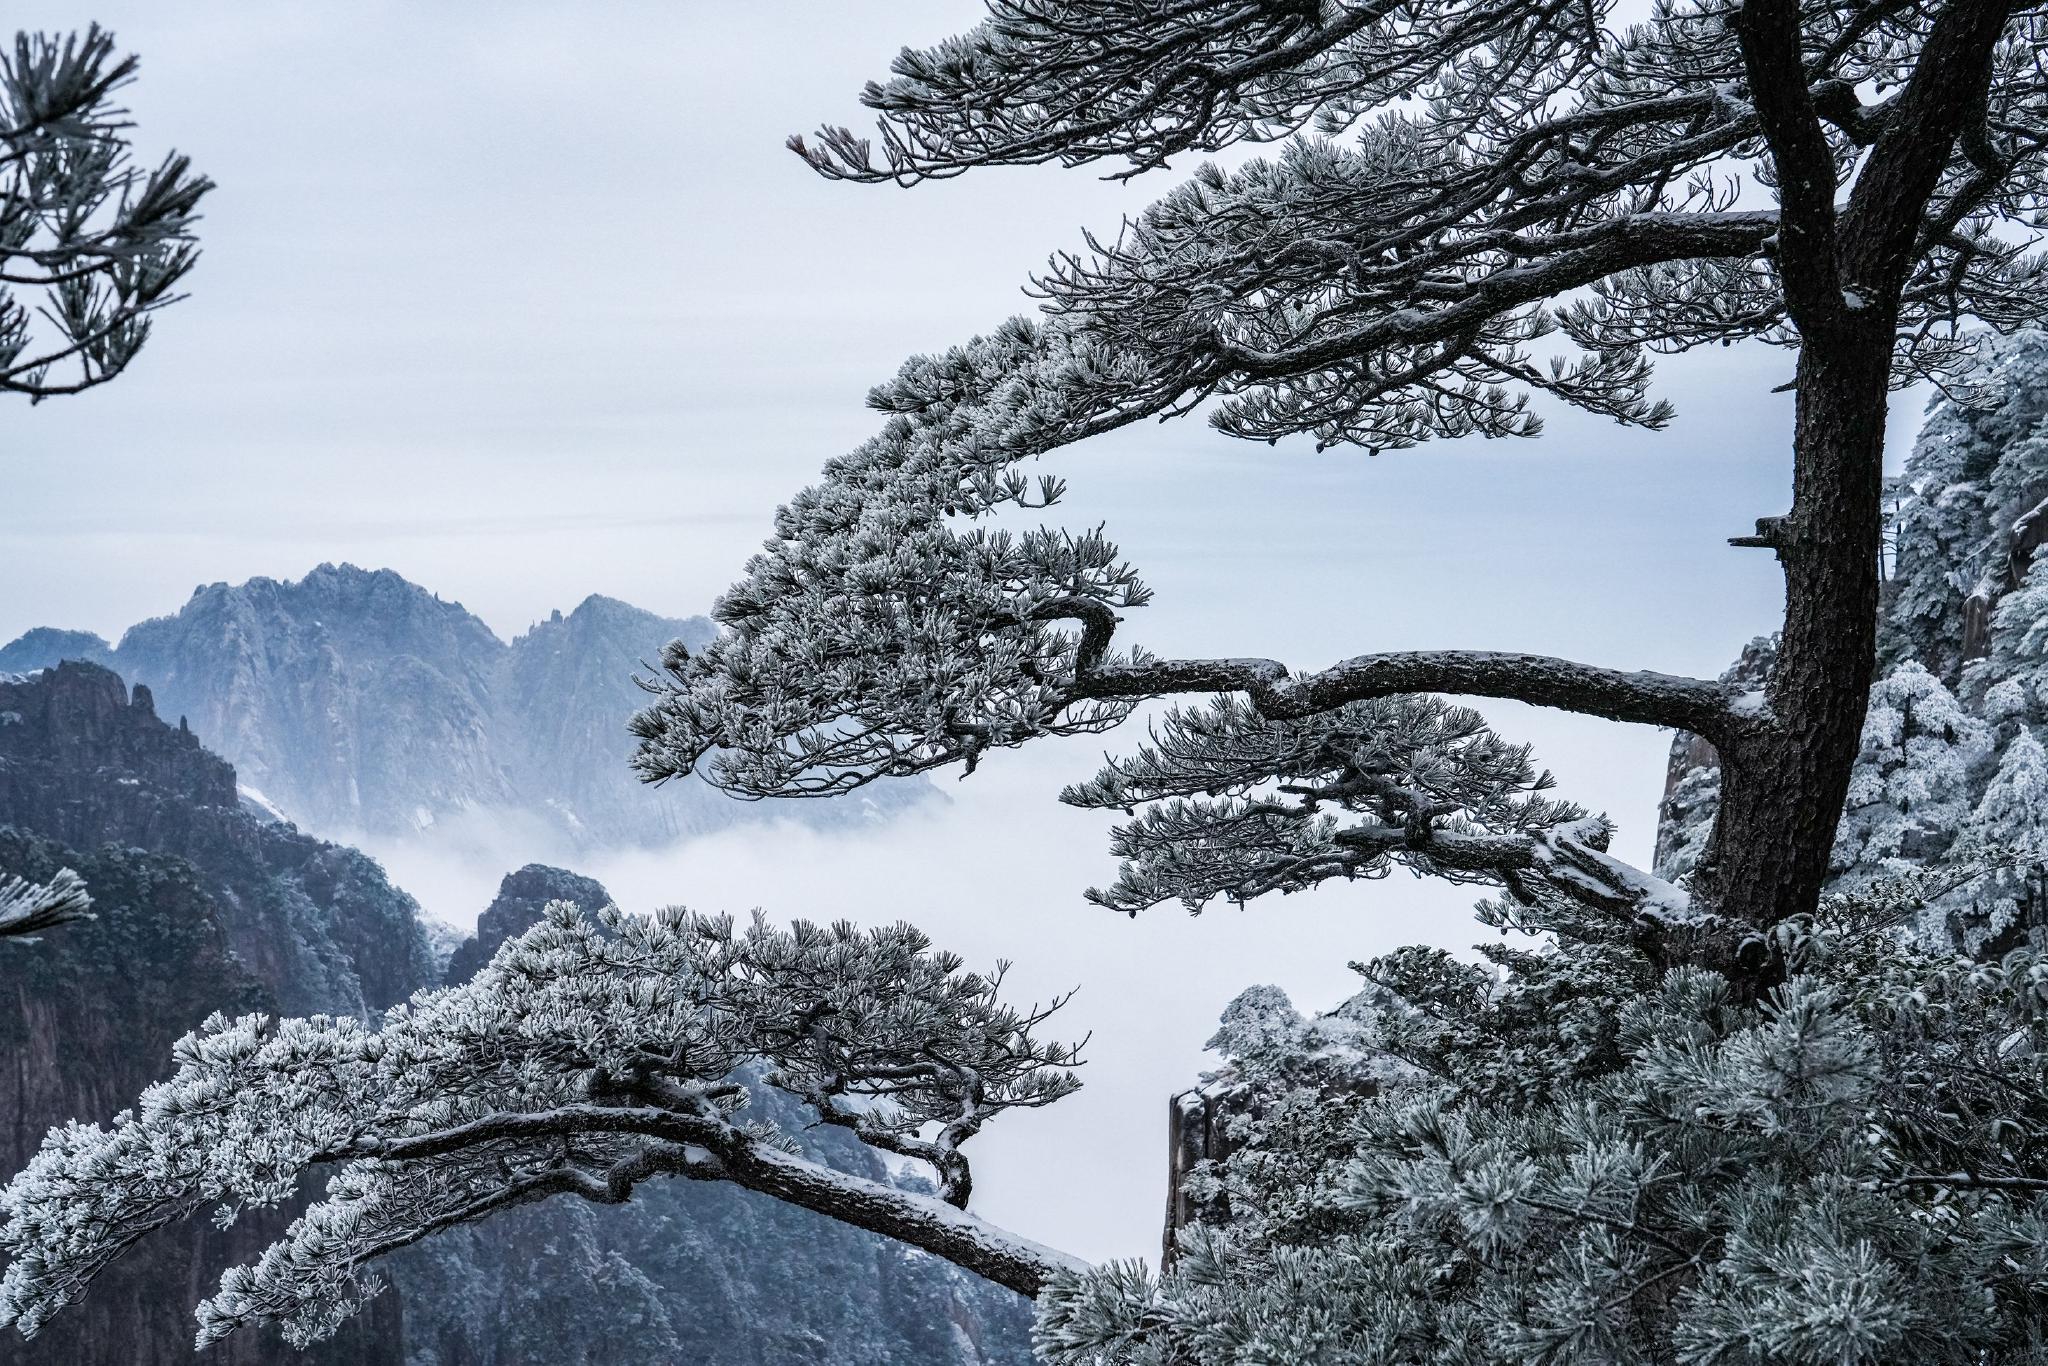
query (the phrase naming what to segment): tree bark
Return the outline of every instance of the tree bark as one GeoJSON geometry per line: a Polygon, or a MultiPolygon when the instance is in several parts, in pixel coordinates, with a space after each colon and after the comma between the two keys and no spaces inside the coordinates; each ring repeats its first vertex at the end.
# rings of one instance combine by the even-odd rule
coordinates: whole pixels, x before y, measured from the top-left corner
{"type": "Polygon", "coordinates": [[[717,1154],[717,1163],[685,1166],[684,1176],[725,1180],[846,1223],[908,1243],[1025,1296],[1035,1298],[1055,1275],[1088,1271],[1088,1263],[1001,1230],[941,1200],[836,1171],[760,1143],[754,1142],[717,1154]]]}
{"type": "Polygon", "coordinates": [[[1759,933],[1790,916],[1812,911],[1820,895],[1858,747],[1875,661],[1883,449],[1893,334],[1890,310],[1871,309],[1869,321],[1858,318],[1803,347],[1798,368],[1793,509],[1774,536],[1787,579],[1783,638],[1768,692],[1773,723],[1722,745],[1723,787],[1719,819],[1694,886],[1713,900],[1732,927],[1735,967],[1754,972],[1766,963],[1759,933]]]}
{"type": "Polygon", "coordinates": [[[1958,138],[1981,108],[1995,48],[2010,9],[2007,0],[1955,0],[1942,12],[1843,209],[1837,212],[1835,170],[1802,74],[1798,0],[1745,0],[1736,22],[1751,87],[1780,184],[1781,229],[1777,257],[1788,308],[1803,337],[1797,371],[1792,510],[1769,537],[1784,565],[1786,602],[1782,641],[1769,692],[1771,722],[1722,744],[1723,792],[1717,824],[1695,883],[1724,918],[1706,957],[1733,974],[1745,993],[1768,987],[1780,974],[1763,932],[1789,917],[1811,911],[1819,899],[1858,747],[1875,661],[1884,433],[1900,299],[1931,202],[1958,138]]]}

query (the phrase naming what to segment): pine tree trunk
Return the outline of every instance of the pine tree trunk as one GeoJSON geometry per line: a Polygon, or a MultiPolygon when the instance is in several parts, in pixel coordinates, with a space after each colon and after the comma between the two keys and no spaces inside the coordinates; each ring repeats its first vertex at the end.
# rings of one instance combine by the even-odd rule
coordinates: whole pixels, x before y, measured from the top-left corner
{"type": "Polygon", "coordinates": [[[1774,977],[1760,932],[1814,905],[1827,875],[1829,856],[1858,748],[1874,668],[1880,553],[1882,466],[1893,328],[1889,309],[1855,310],[1843,327],[1804,345],[1799,363],[1793,508],[1774,536],[1787,581],[1783,639],[1768,691],[1775,723],[1761,727],[1725,752],[1722,808],[1701,884],[1730,924],[1720,950],[1745,977],[1774,977]]]}

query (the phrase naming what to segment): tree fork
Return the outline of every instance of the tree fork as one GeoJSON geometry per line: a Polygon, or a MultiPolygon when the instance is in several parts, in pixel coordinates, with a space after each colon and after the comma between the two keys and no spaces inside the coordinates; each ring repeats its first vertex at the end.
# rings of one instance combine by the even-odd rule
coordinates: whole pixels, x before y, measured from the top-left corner
{"type": "Polygon", "coordinates": [[[1941,16],[1842,213],[1836,213],[1834,166],[1801,72],[1797,0],[1745,0],[1735,25],[1777,175],[1783,219],[1777,256],[1787,305],[1803,336],[1796,376],[1792,511],[1769,530],[1785,576],[1786,604],[1778,659],[1769,686],[1771,722],[1722,750],[1723,785],[1716,825],[1695,886],[1729,922],[1715,955],[1751,988],[1768,985],[1779,969],[1760,940],[1773,925],[1813,909],[1819,899],[1858,747],[1875,665],[1884,434],[1899,309],[1914,243],[1951,149],[1971,114],[1972,102],[1956,94],[1987,87],[1993,54],[2011,7],[2005,0],[1960,0],[1941,16]]]}

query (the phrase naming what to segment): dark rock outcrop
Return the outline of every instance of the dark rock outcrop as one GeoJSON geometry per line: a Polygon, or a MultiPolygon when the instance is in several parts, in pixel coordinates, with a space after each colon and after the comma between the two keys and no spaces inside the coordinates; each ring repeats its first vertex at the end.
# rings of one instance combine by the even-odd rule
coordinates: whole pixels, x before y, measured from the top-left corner
{"type": "Polygon", "coordinates": [[[391,886],[376,863],[354,850],[313,839],[289,825],[260,820],[238,800],[235,770],[181,726],[173,728],[155,716],[149,689],[138,685],[131,696],[118,677],[99,666],[71,663],[16,682],[0,682],[0,821],[73,847],[90,849],[109,842],[184,859],[220,901],[231,948],[270,988],[286,1013],[338,1012],[368,1017],[437,979],[413,900],[391,886]]]}
{"type": "MultiPolygon", "coordinates": [[[[28,1162],[49,1126],[75,1118],[103,1122],[170,1071],[171,1044],[215,1011],[369,1014],[427,984],[432,966],[413,904],[366,858],[248,814],[237,800],[234,769],[154,714],[149,693],[94,665],[68,664],[26,680],[0,683],[0,872],[42,881],[67,865],[87,879],[97,917],[0,950],[0,1169],[10,1174],[28,1162]]],[[[283,1232],[285,1211],[252,1211],[225,1232],[201,1218],[148,1238],[33,1342],[0,1337],[0,1361],[29,1366],[181,1366],[194,1361],[192,1309],[226,1266],[251,1258],[283,1232]]],[[[401,1301],[390,1296],[332,1342],[301,1358],[312,1366],[398,1366],[404,1359],[401,1301]]],[[[226,1366],[258,1366],[279,1360],[277,1342],[254,1334],[213,1349],[206,1359],[226,1366]]]]}
{"type": "Polygon", "coordinates": [[[1232,1086],[1227,1078],[1172,1095],[1168,1102],[1168,1159],[1166,1211],[1163,1223],[1161,1266],[1169,1268],[1178,1256],[1180,1236],[1196,1223],[1219,1224],[1229,1222],[1228,1202],[1221,1196],[1197,1196],[1192,1179],[1201,1165],[1219,1163],[1230,1156],[1229,1119],[1243,1111],[1248,1096],[1244,1089],[1232,1086]]]}
{"type": "MultiPolygon", "coordinates": [[[[1720,798],[1720,768],[1718,755],[1712,743],[1689,732],[1675,732],[1668,756],[1665,788],[1659,807],[1652,868],[1658,876],[1673,880],[1688,875],[1704,853],[1720,798]]],[[[1767,688],[1776,659],[1776,637],[1754,637],[1720,679],[1758,694],[1767,688]]]]}
{"type": "Polygon", "coordinates": [[[558,900],[571,902],[590,914],[610,903],[610,896],[598,881],[561,869],[538,864],[529,864],[505,876],[494,899],[479,918],[475,935],[463,941],[450,956],[443,978],[449,986],[467,982],[507,942],[541,921],[547,903],[558,900]]]}

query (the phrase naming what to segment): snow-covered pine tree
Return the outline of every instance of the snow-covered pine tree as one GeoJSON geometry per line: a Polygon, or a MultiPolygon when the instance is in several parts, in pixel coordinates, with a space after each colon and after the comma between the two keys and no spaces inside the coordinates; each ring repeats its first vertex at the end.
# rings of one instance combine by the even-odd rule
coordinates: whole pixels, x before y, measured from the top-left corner
{"type": "Polygon", "coordinates": [[[174,1048],[175,1073],[105,1127],[77,1122],[52,1131],[37,1157],[0,1192],[0,1321],[31,1335],[140,1238],[204,1210],[231,1221],[240,1208],[290,1200],[308,1170],[334,1168],[325,1192],[255,1264],[230,1269],[199,1314],[202,1344],[254,1323],[276,1323],[294,1343],[324,1337],[377,1290],[376,1260],[446,1228],[554,1195],[616,1205],[655,1177],[726,1181],[909,1243],[1027,1295],[1080,1263],[991,1226],[966,1211],[973,1180],[963,1146],[1002,1113],[1050,1104],[1076,1088],[1074,1048],[1035,1035],[1064,1002],[1018,1010],[1000,1000],[1002,973],[974,974],[904,924],[864,931],[843,922],[778,929],[674,909],[639,918],[608,909],[594,922],[569,902],[550,903],[545,921],[507,943],[469,984],[417,995],[372,1028],[352,1017],[210,1019],[174,1048]],[[749,1110],[748,1074],[880,1152],[921,1163],[936,1177],[930,1194],[840,1172],[792,1152],[784,1136],[749,1110]]]}
{"type": "Polygon", "coordinates": [[[179,299],[175,289],[194,265],[196,208],[212,183],[192,172],[188,158],[172,153],[148,173],[132,164],[127,113],[115,100],[136,75],[136,57],[116,55],[112,35],[94,25],[81,35],[17,34],[11,52],[0,50],[0,391],[27,394],[33,401],[94,387],[121,374],[149,337],[152,313],[179,299]]]}
{"type": "Polygon", "coordinates": [[[1477,1366],[1495,1363],[2019,1363],[2048,1361],[2041,1331],[2045,1172],[2026,1144],[2047,1125],[2048,966],[2030,949],[1988,966],[1919,951],[1889,929],[1918,898],[1911,887],[1874,885],[1779,927],[1792,975],[1766,1005],[1739,1002],[1719,973],[1660,968],[1590,915],[1564,925],[1549,952],[1494,948],[1483,965],[1413,948],[1360,966],[1366,990],[1322,1021],[1278,1020],[1271,992],[1255,995],[1260,1028],[1219,1033],[1240,1099],[1226,1156],[1196,1174],[1223,1219],[1188,1229],[1166,1275],[1123,1263],[1056,1280],[1040,1303],[1040,1357],[1059,1366],[1248,1366],[1282,1362],[1477,1366]]]}
{"type": "Polygon", "coordinates": [[[2031,730],[2022,729],[2005,745],[1988,786],[1954,840],[1949,862],[1987,850],[2014,851],[2021,855],[2000,865],[1956,894],[1935,900],[1929,910],[1945,914],[1942,925],[1923,927],[1923,934],[1931,943],[1957,943],[1974,958],[1986,958],[2017,940],[2031,943],[2044,923],[2043,880],[2048,874],[2048,753],[2031,730]]]}
{"type": "Polygon", "coordinates": [[[1142,784],[1147,813],[1123,831],[1136,896],[1290,887],[1337,870],[1370,868],[1397,841],[1414,862],[1583,898],[1661,940],[1666,961],[1712,963],[1757,992],[1779,977],[1769,927],[1815,905],[1854,762],[1875,658],[1884,414],[1890,385],[1966,369],[1976,322],[2009,332],[2048,308],[2028,220],[2043,191],[2039,12],[1996,0],[1909,7],[1814,0],[1676,0],[1627,21],[1606,0],[1389,6],[1364,0],[1159,6],[1134,0],[993,0],[982,26],[934,49],[906,51],[863,99],[881,115],[876,141],[834,127],[791,145],[828,177],[904,184],[1023,162],[1102,163],[1121,176],[1234,142],[1285,141],[1233,171],[1203,167],[1108,239],[1059,255],[1036,284],[1045,308],[945,354],[915,358],[870,397],[890,421],[777,514],[772,538],[713,612],[727,631],[702,652],[671,651],[638,728],[640,769],[651,781],[695,772],[748,797],[818,795],[986,756],[1041,736],[1107,731],[1153,698],[1235,693],[1228,801],[1193,801],[1214,753],[1142,784]],[[1670,411],[1648,393],[1652,355],[1742,338],[1796,349],[1791,509],[1742,539],[1783,562],[1788,598],[1777,665],[1761,698],[1719,682],[1478,650],[1365,654],[1313,673],[1236,655],[1164,660],[1124,644],[1122,616],[1149,592],[1103,533],[992,531],[980,518],[1057,500],[1060,480],[1026,478],[1023,463],[1104,430],[1202,407],[1231,436],[1395,449],[1439,436],[1534,434],[1534,392],[1631,424],[1662,426],[1670,411]],[[1586,834],[1496,828],[1453,796],[1410,800],[1394,775],[1333,764],[1282,814],[1247,789],[1293,785],[1301,735],[1348,706],[1422,692],[1505,698],[1698,734],[1718,750],[1722,788],[1683,911],[1656,878],[1619,882],[1586,834]],[[1374,807],[1351,849],[1329,849],[1339,797],[1374,807]]]}
{"type": "MultiPolygon", "coordinates": [[[[1963,691],[1988,717],[2004,722],[2036,726],[2048,721],[2048,633],[2048,555],[2030,555],[2015,586],[2007,583],[1992,599],[1985,653],[1964,664],[1963,691]]],[[[2048,434],[2019,441],[2012,449],[2017,457],[2028,462],[2039,452],[2048,450],[2048,434]]]]}
{"type": "Polygon", "coordinates": [[[1020,1244],[973,1219],[959,1144],[1002,1108],[1057,1099],[1069,1056],[1030,1039],[1044,1012],[1017,1012],[913,938],[616,919],[614,941],[565,916],[514,942],[472,986],[421,1000],[375,1033],[332,1021],[216,1021],[181,1048],[179,1074],[113,1127],[62,1129],[0,1198],[10,1261],[0,1313],[37,1328],[135,1236],[205,1204],[278,1198],[311,1166],[342,1163],[325,1200],[257,1264],[231,1273],[203,1313],[209,1337],[264,1319],[313,1336],[352,1307],[382,1250],[549,1193],[613,1202],[656,1174],[731,1180],[904,1239],[1027,1292],[1047,1291],[1042,1350],[1064,1362],[1615,1360],[1970,1361],[2038,1358],[2039,1166],[2014,1136],[2038,1133],[2038,973],[1914,957],[1867,900],[1833,916],[1818,900],[1858,748],[1875,655],[1884,415],[1889,385],[1958,372],[1974,323],[2012,331],[2048,309],[2029,227],[2044,201],[2043,15],[2005,0],[1671,0],[1628,22],[1605,0],[1151,4],[1150,0],[991,0],[988,21],[867,91],[884,120],[877,148],[840,129],[795,148],[829,176],[906,183],[1001,163],[1108,161],[1136,173],[1186,151],[1285,138],[1276,156],[1198,173],[1109,240],[1057,258],[1040,283],[1047,308],[942,356],[916,358],[871,397],[890,421],[777,514],[774,538],[716,610],[727,632],[699,655],[672,648],[638,727],[648,779],[698,772],[746,796],[818,795],[1120,723],[1148,700],[1195,695],[1151,748],[1073,795],[1137,805],[1112,905],[1253,895],[1401,864],[1500,887],[1492,918],[1557,936],[1555,952],[1500,952],[1507,982],[1422,950],[1374,966],[1374,1049],[1420,1074],[1359,1125],[1332,1204],[1365,1230],[1188,1254],[1169,1288],[1020,1244]],[[1391,449],[1443,435],[1533,435],[1532,393],[1652,428],[1670,415],[1647,391],[1652,355],[1745,338],[1797,349],[1791,509],[1744,539],[1783,562],[1788,611],[1768,688],[1464,649],[1360,656],[1315,673],[1242,657],[1161,660],[1117,639],[1148,590],[1101,533],[993,531],[977,519],[1059,497],[1021,463],[1103,430],[1205,404],[1227,434],[1391,449]],[[1604,825],[1542,799],[1526,758],[1418,693],[1509,698],[1703,736],[1723,767],[1715,826],[1684,890],[1609,857],[1604,825]],[[942,1199],[809,1171],[734,1114],[733,1068],[758,1056],[825,1120],[937,1169],[942,1199]]]}
{"type": "Polygon", "coordinates": [[[1864,880],[1930,861],[1945,852],[1969,816],[1981,783],[1978,771],[1993,751],[1991,728],[1968,711],[1937,678],[1914,660],[1899,664],[1873,687],[1859,754],[1836,839],[1832,868],[1836,879],[1864,880]]]}
{"type": "Polygon", "coordinates": [[[1879,651],[1887,666],[1909,658],[1920,662],[1952,687],[1960,686],[1966,658],[1964,635],[1975,625],[1972,649],[1980,655],[1990,612],[2027,572],[2031,552],[2016,548],[2016,526],[2048,498],[2048,332],[2030,329],[2007,338],[1987,340],[1980,361],[1932,405],[1898,483],[1898,498],[1890,529],[1894,560],[1879,651]]]}

